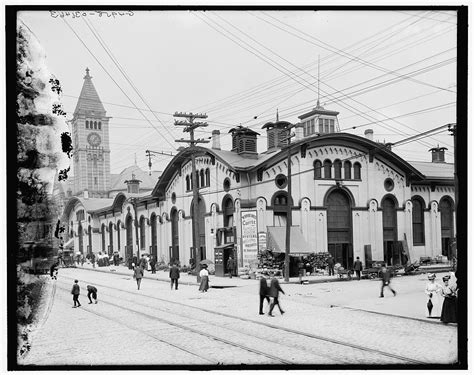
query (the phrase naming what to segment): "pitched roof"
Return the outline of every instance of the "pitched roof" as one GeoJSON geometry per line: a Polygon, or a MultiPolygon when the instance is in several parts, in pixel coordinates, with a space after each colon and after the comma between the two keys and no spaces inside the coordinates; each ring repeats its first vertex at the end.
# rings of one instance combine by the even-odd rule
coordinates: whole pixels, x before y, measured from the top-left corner
{"type": "Polygon", "coordinates": [[[86,75],[84,77],[84,82],[76,107],[74,112],[74,116],[80,113],[84,114],[90,112],[94,112],[94,115],[105,116],[106,112],[94,86],[92,82],[92,78],[89,74],[89,70],[87,67],[86,71],[86,75]]]}
{"type": "Polygon", "coordinates": [[[140,180],[140,190],[152,190],[155,186],[161,173],[157,171],[153,171],[151,176],[146,172],[141,169],[138,165],[133,165],[128,167],[123,170],[119,174],[115,174],[111,175],[111,186],[110,190],[127,190],[127,187],[125,183],[126,180],[130,180],[132,178],[132,174],[135,175],[135,179],[140,180]]]}
{"type": "Polygon", "coordinates": [[[407,162],[410,164],[420,172],[428,178],[445,178],[454,179],[454,164],[450,163],[436,163],[430,162],[412,161],[407,162]]]}

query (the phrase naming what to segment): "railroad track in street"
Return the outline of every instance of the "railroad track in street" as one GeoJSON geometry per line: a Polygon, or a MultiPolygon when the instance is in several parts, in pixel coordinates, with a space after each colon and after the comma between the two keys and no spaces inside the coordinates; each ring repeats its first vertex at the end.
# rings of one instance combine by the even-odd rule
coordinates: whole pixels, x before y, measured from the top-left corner
{"type": "MultiPolygon", "coordinates": [[[[124,293],[136,297],[136,293],[118,288],[96,283],[96,286],[108,289],[107,293],[101,293],[101,303],[106,303],[118,309],[166,324],[196,334],[209,337],[222,343],[255,353],[274,361],[270,363],[297,364],[379,364],[383,363],[413,365],[425,364],[425,362],[377,349],[357,344],[287,328],[264,322],[260,322],[246,318],[193,306],[180,302],[172,301],[155,296],[145,295],[139,296],[147,298],[148,303],[142,302],[122,297],[124,293]],[[118,297],[117,293],[122,293],[120,297],[121,305],[102,299],[103,294],[115,301],[118,297]],[[132,307],[123,306],[130,303],[132,307]],[[251,337],[252,345],[248,342],[251,337]],[[267,352],[261,349],[268,348],[267,352]],[[154,304],[149,302],[159,302],[154,304]]],[[[260,363],[268,363],[260,358],[260,363]]],[[[242,363],[250,364],[243,360],[242,363]]]]}

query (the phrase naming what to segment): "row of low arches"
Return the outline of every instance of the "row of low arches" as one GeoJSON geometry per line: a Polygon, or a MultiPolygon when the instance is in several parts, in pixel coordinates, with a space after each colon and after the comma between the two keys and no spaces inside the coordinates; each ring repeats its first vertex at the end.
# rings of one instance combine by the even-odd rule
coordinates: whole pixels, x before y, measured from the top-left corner
{"type": "Polygon", "coordinates": [[[85,124],[86,128],[86,129],[90,129],[101,130],[101,121],[92,121],[86,120],[85,124]]]}
{"type": "MultiPolygon", "coordinates": [[[[210,185],[210,172],[209,168],[198,170],[194,173],[196,173],[197,188],[205,187],[209,187],[210,185]]],[[[192,174],[190,174],[185,176],[186,184],[186,191],[189,191],[193,189],[193,181],[192,174]]]]}
{"type": "Polygon", "coordinates": [[[327,159],[322,162],[319,160],[315,160],[313,164],[314,174],[314,179],[323,179],[321,178],[330,179],[332,178],[337,179],[348,179],[361,180],[361,166],[359,162],[355,162],[354,164],[347,160],[343,162],[337,158],[334,162],[328,159],[327,159]],[[334,174],[332,173],[334,170],[334,174]]]}

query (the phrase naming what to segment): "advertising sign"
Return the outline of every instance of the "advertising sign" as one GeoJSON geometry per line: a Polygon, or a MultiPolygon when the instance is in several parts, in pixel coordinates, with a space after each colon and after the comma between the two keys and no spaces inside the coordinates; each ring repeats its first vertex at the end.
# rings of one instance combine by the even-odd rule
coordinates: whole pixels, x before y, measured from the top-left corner
{"type": "Polygon", "coordinates": [[[263,251],[266,250],[267,244],[267,233],[265,232],[259,232],[258,235],[258,241],[259,251],[263,251]]]}
{"type": "Polygon", "coordinates": [[[252,263],[257,261],[258,242],[257,223],[257,211],[243,211],[242,214],[242,243],[243,265],[248,267],[252,263]]]}

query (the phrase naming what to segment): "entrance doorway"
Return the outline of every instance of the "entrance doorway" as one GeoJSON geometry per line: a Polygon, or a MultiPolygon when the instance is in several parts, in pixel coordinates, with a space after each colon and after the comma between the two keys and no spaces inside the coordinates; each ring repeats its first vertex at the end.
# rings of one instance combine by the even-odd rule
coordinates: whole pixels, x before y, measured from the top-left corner
{"type": "Polygon", "coordinates": [[[133,258],[133,220],[131,215],[128,215],[126,219],[126,258],[131,259],[133,258]]]}
{"type": "Polygon", "coordinates": [[[352,232],[352,225],[350,199],[346,192],[340,189],[334,189],[329,195],[326,200],[327,212],[328,242],[328,252],[330,252],[336,263],[340,263],[345,269],[351,268],[353,263],[352,232]]]}
{"type": "Polygon", "coordinates": [[[400,254],[396,254],[395,247],[395,243],[397,240],[397,217],[396,210],[397,204],[395,200],[391,197],[385,197],[382,202],[383,233],[384,261],[388,266],[397,264],[401,264],[400,254]],[[397,260],[400,263],[396,263],[397,260]]]}

